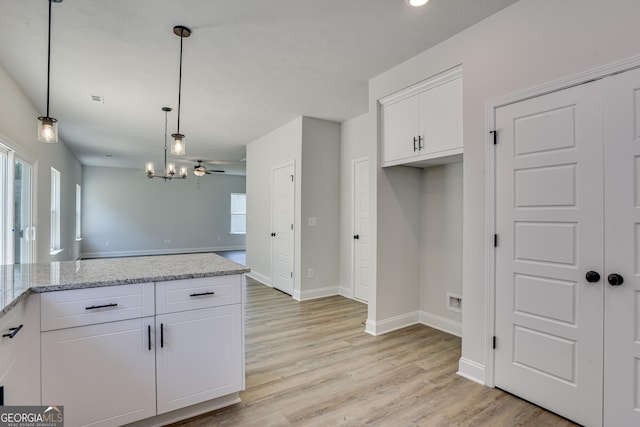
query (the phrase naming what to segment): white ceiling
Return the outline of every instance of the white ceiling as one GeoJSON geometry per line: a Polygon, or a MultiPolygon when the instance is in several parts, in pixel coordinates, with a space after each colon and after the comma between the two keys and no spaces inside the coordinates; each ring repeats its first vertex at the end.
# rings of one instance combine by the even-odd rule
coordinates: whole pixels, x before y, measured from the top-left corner
{"type": "MultiPolygon", "coordinates": [[[[169,115],[169,134],[176,131],[180,37],[173,35],[172,26],[183,25],[192,29],[192,36],[184,40],[182,108],[180,130],[188,138],[186,159],[225,160],[227,173],[241,173],[246,144],[301,115],[342,122],[367,111],[368,80],[511,4],[517,0],[432,0],[421,8],[413,8],[400,0],[66,0],[53,6],[52,30],[51,115],[59,120],[59,134],[84,165],[143,168],[145,160],[161,163],[164,131],[163,105],[175,108],[169,115]],[[90,95],[104,96],[104,105],[91,102],[90,95]]],[[[45,113],[48,0],[0,0],[0,64],[10,73],[41,112],[45,113]]]]}

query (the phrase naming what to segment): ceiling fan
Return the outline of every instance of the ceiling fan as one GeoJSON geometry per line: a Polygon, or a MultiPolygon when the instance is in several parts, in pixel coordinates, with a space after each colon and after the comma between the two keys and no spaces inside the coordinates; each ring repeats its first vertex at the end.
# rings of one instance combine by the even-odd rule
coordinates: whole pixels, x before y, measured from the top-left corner
{"type": "Polygon", "coordinates": [[[203,176],[206,174],[218,173],[222,173],[226,172],[224,170],[212,169],[207,169],[206,166],[202,165],[203,160],[197,160],[198,164],[194,166],[194,174],[197,176],[203,176]]]}

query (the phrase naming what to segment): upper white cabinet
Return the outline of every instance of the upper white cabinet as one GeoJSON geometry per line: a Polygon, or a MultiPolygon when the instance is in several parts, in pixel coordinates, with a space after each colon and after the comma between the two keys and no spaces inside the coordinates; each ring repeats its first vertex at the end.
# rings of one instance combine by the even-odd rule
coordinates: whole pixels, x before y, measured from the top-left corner
{"type": "Polygon", "coordinates": [[[446,163],[460,160],[463,152],[462,117],[462,68],[457,68],[386,97],[380,100],[382,121],[382,167],[404,164],[423,165],[446,163]]]}

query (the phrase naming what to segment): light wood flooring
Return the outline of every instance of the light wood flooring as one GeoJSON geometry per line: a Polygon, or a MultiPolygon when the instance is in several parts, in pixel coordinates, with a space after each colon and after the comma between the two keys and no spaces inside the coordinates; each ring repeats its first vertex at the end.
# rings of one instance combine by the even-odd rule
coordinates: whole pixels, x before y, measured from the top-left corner
{"type": "Polygon", "coordinates": [[[297,302],[287,295],[249,279],[246,291],[245,323],[246,327],[246,390],[240,394],[243,402],[173,425],[177,427],[217,426],[411,426],[571,426],[575,424],[504,392],[479,385],[456,375],[461,343],[458,338],[422,325],[417,325],[376,337],[370,336],[363,331],[368,309],[364,304],[338,296],[302,302],[297,302]]]}

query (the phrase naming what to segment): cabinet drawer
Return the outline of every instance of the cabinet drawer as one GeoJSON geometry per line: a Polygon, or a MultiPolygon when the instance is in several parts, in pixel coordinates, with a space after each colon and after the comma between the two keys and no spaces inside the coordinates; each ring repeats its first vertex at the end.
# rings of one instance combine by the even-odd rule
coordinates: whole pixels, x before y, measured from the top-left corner
{"type": "Polygon", "coordinates": [[[156,314],[162,314],[240,303],[241,298],[244,275],[230,275],[162,282],[156,282],[156,314]]]}
{"type": "Polygon", "coordinates": [[[41,330],[45,331],[122,320],[150,316],[154,316],[154,283],[143,283],[130,285],[112,286],[72,290],[48,292],[41,294],[41,330]]]}

